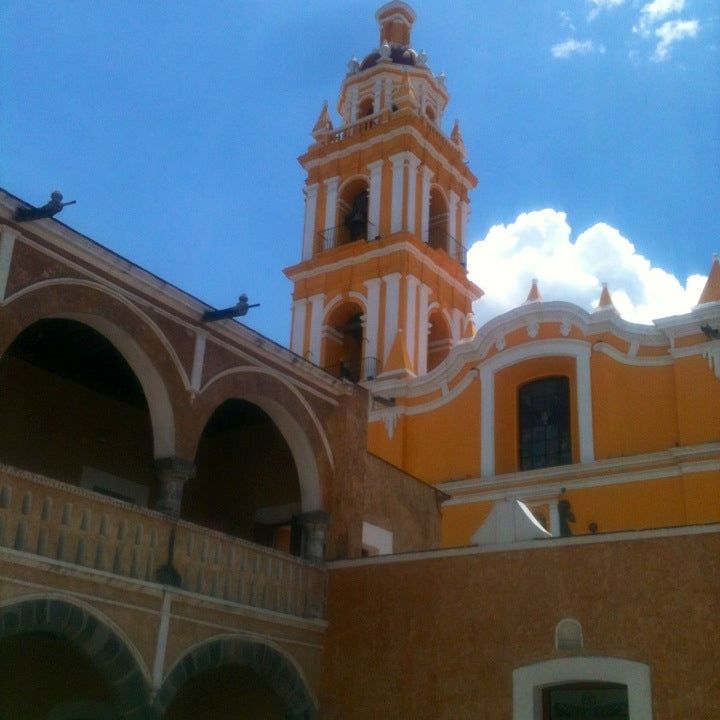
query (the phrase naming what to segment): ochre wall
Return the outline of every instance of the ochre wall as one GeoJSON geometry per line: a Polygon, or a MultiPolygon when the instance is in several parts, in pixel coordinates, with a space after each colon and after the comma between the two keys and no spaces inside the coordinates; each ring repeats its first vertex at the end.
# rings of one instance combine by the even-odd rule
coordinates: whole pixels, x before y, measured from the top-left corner
{"type": "Polygon", "coordinates": [[[554,650],[554,632],[558,621],[571,616],[582,624],[585,643],[581,655],[625,658],[650,665],[654,714],[656,720],[681,720],[717,717],[720,713],[720,644],[716,641],[720,630],[720,533],[582,544],[578,541],[549,541],[540,548],[390,563],[372,561],[363,565],[331,569],[329,583],[328,630],[320,716],[326,719],[380,718],[451,719],[476,717],[509,720],[512,716],[512,669],[567,654],[554,650]]]}

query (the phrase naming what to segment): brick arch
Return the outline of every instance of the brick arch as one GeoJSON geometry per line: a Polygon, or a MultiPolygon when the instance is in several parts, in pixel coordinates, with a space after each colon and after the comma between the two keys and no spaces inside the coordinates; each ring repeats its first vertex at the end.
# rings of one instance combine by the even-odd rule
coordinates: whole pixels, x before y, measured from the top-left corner
{"type": "Polygon", "coordinates": [[[40,320],[57,318],[76,320],[99,332],[120,352],[132,369],[141,385],[147,401],[152,423],[154,454],[157,459],[176,455],[176,443],[175,412],[171,398],[184,396],[186,382],[166,340],[148,317],[128,301],[94,283],[68,280],[43,283],[22,291],[7,299],[3,308],[3,322],[0,328],[0,356],[4,353],[15,338],[25,329],[40,320]]]}
{"type": "Polygon", "coordinates": [[[266,643],[253,641],[237,636],[227,636],[214,639],[197,646],[182,657],[168,674],[156,698],[156,706],[161,715],[165,713],[183,684],[199,673],[227,664],[238,664],[250,668],[270,684],[274,691],[286,706],[288,720],[314,720],[317,716],[316,702],[308,688],[301,669],[294,660],[279,648],[266,643]]]}
{"type": "Polygon", "coordinates": [[[119,717],[136,720],[154,720],[155,716],[151,708],[150,691],[147,671],[134,648],[114,628],[109,620],[96,611],[68,599],[53,597],[37,597],[22,600],[0,607],[0,640],[28,633],[45,632],[66,640],[87,657],[104,677],[113,694],[119,717]]]}
{"type": "Polygon", "coordinates": [[[234,399],[244,400],[260,407],[273,421],[287,443],[295,463],[301,490],[301,504],[304,512],[322,509],[328,504],[323,494],[329,486],[329,482],[334,466],[332,450],[321,423],[310,403],[289,382],[273,371],[255,367],[245,367],[226,371],[212,379],[197,398],[193,409],[196,421],[193,438],[189,446],[195,455],[205,426],[216,409],[227,400],[234,399]]]}

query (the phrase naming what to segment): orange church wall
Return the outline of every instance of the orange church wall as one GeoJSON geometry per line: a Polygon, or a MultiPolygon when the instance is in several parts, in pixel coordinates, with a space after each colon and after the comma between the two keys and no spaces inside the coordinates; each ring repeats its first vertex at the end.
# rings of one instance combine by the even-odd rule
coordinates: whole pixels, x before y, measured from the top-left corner
{"type": "Polygon", "coordinates": [[[466,546],[470,544],[470,539],[487,518],[493,506],[492,502],[477,503],[460,505],[445,505],[442,509],[442,546],[446,548],[466,546]]]}
{"type": "Polygon", "coordinates": [[[646,453],[674,447],[678,440],[672,366],[649,367],[624,365],[601,353],[597,352],[592,354],[591,369],[593,380],[593,425],[596,460],[646,453]]]}
{"type": "Polygon", "coordinates": [[[675,374],[676,396],[679,430],[679,440],[681,445],[687,445],[720,441],[720,381],[715,376],[706,359],[697,355],[675,360],[675,374]]]}
{"type": "Polygon", "coordinates": [[[473,381],[458,398],[430,413],[411,416],[407,419],[405,462],[407,472],[429,482],[438,482],[475,476],[479,473],[480,461],[479,440],[480,436],[479,381],[473,381]]]}

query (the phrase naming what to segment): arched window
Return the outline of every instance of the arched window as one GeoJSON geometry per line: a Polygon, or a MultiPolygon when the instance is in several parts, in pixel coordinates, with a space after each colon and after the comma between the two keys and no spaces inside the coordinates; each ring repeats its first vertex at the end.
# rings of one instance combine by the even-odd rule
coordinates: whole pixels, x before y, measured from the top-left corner
{"type": "Polygon", "coordinates": [[[519,455],[519,466],[521,470],[526,470],[570,464],[572,460],[570,429],[570,412],[569,379],[563,376],[555,376],[532,381],[520,387],[518,395],[519,455]]]}
{"type": "Polygon", "coordinates": [[[357,112],[358,119],[369,116],[374,114],[374,105],[373,98],[367,97],[359,103],[358,108],[358,114],[357,112]]]}

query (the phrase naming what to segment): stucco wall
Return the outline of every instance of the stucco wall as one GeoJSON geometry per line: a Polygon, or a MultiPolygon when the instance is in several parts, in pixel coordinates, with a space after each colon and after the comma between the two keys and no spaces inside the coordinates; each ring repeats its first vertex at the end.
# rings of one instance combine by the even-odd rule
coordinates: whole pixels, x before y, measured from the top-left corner
{"type": "Polygon", "coordinates": [[[650,667],[654,720],[680,720],[717,717],[720,712],[720,646],[717,641],[720,622],[720,534],[714,525],[715,533],[612,541],[606,539],[545,541],[539,548],[468,554],[436,553],[411,562],[367,560],[353,566],[336,566],[330,570],[325,673],[321,704],[322,718],[490,718],[497,720],[512,719],[512,671],[517,667],[570,654],[554,650],[554,631],[558,621],[571,616],[582,623],[585,641],[581,655],[618,657],[645,663],[650,667]]]}

